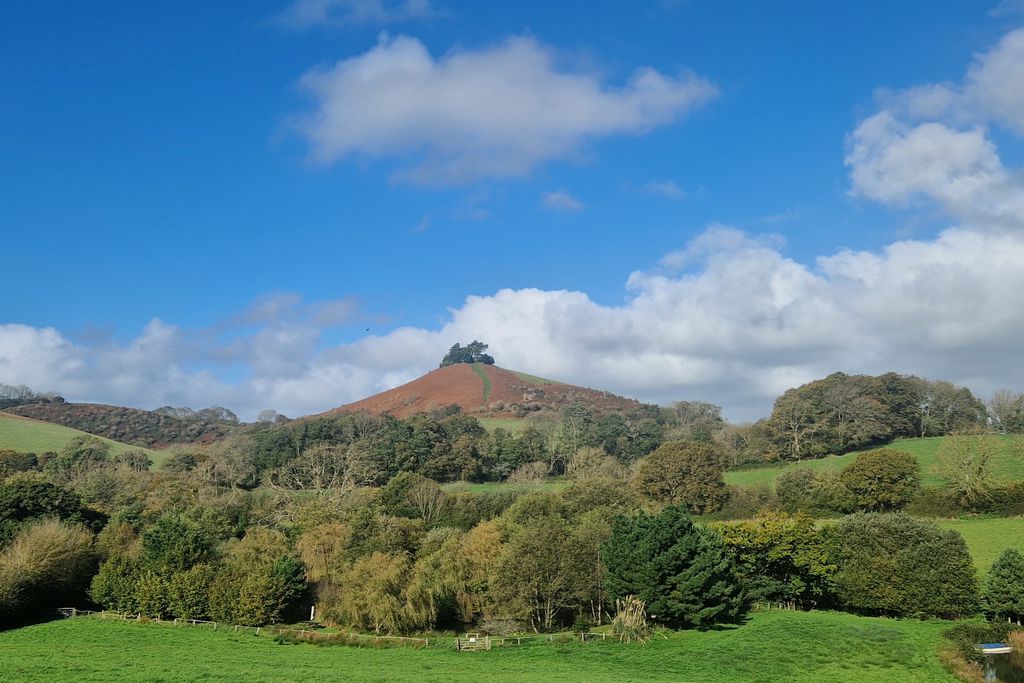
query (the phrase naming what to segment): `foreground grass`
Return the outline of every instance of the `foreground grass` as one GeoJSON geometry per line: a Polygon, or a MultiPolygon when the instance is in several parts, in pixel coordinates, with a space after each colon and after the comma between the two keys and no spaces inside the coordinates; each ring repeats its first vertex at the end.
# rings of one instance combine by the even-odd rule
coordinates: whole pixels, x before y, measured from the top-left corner
{"type": "Polygon", "coordinates": [[[74,437],[89,436],[110,445],[112,454],[116,455],[129,450],[142,450],[157,464],[164,456],[158,451],[130,445],[93,435],[61,425],[15,416],[0,412],[0,448],[7,448],[22,452],[42,453],[47,452],[60,452],[74,437]]]}
{"type": "Polygon", "coordinates": [[[77,618],[0,633],[0,673],[5,679],[24,681],[308,681],[312,680],[397,681],[661,681],[716,683],[771,682],[954,682],[935,658],[940,635],[949,623],[876,619],[831,612],[776,612],[755,614],[742,627],[706,632],[687,631],[652,640],[647,646],[600,643],[543,644],[473,653],[459,653],[446,649],[372,649],[278,644],[266,637],[208,629],[77,618]]]}
{"type": "Polygon", "coordinates": [[[974,559],[975,566],[979,569],[979,577],[983,579],[992,563],[1005,548],[1014,547],[1024,552],[1024,517],[1002,518],[982,518],[945,519],[933,520],[942,528],[956,530],[963,536],[974,559]]]}
{"type": "MultiPolygon", "coordinates": [[[[820,459],[772,465],[726,472],[725,480],[732,485],[745,486],[766,483],[772,486],[781,473],[799,468],[807,468],[816,471],[837,471],[852,463],[858,453],[850,453],[840,456],[831,456],[820,459]]],[[[938,452],[944,437],[927,437],[911,439],[900,439],[885,447],[908,452],[916,458],[921,465],[922,483],[927,486],[938,486],[944,482],[933,471],[938,461],[938,452]]],[[[993,463],[993,469],[997,480],[1007,482],[1024,480],[1024,458],[1013,450],[1011,437],[1003,435],[985,437],[995,440],[998,446],[997,453],[993,463]]]]}

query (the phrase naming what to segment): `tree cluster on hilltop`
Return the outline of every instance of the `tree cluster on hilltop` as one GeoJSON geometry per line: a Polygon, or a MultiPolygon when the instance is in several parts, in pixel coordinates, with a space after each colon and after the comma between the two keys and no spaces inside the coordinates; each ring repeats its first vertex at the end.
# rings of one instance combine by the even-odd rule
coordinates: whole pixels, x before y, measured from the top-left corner
{"type": "Polygon", "coordinates": [[[0,383],[0,410],[31,403],[49,403],[51,402],[64,403],[64,398],[53,393],[39,393],[24,385],[10,385],[0,383]]]}
{"type": "Polygon", "coordinates": [[[479,363],[491,365],[495,362],[493,357],[485,353],[489,345],[479,341],[475,340],[463,347],[458,342],[452,346],[439,365],[441,368],[461,363],[479,363]]]}

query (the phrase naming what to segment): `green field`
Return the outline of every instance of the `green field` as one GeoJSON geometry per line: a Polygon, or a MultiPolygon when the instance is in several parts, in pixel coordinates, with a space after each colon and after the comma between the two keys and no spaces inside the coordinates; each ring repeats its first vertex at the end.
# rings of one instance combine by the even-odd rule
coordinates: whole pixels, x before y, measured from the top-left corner
{"type": "MultiPolygon", "coordinates": [[[[807,468],[817,471],[837,471],[851,463],[856,457],[858,453],[850,453],[839,456],[832,456],[814,460],[786,463],[754,468],[734,470],[727,472],[725,477],[728,484],[746,486],[765,483],[773,485],[775,480],[781,473],[798,468],[807,468]]],[[[916,457],[921,466],[923,484],[927,486],[937,486],[944,482],[932,471],[938,460],[938,453],[943,437],[928,437],[922,438],[896,440],[886,447],[905,451],[916,457]]],[[[994,472],[1000,481],[1017,481],[1024,480],[1024,458],[1013,450],[1011,437],[998,435],[989,437],[998,441],[999,446],[994,463],[994,472]]]]}
{"type": "Polygon", "coordinates": [[[942,528],[956,530],[963,536],[971,552],[976,566],[979,570],[979,577],[983,578],[992,563],[1003,549],[1013,546],[1024,552],[1024,517],[1012,518],[979,518],[945,519],[933,520],[942,528]]]}
{"type": "Polygon", "coordinates": [[[478,417],[477,419],[484,428],[489,432],[491,432],[498,428],[504,429],[507,432],[514,434],[520,434],[530,423],[526,419],[508,418],[478,417]]]}
{"type": "Polygon", "coordinates": [[[47,452],[59,452],[73,439],[80,436],[90,436],[111,445],[112,453],[117,454],[130,450],[142,450],[156,463],[164,457],[161,452],[117,442],[106,438],[95,436],[64,426],[0,413],[0,448],[7,448],[22,452],[42,453],[47,452]]]}
{"type": "MultiPolygon", "coordinates": [[[[957,519],[935,518],[919,518],[934,523],[941,528],[955,530],[962,535],[973,558],[980,579],[984,579],[985,575],[993,562],[1003,549],[1014,546],[1024,552],[1024,517],[998,518],[976,517],[966,517],[957,519]]],[[[837,518],[823,518],[816,521],[817,525],[822,526],[839,523],[837,518]]]]}
{"type": "Polygon", "coordinates": [[[875,619],[830,612],[770,612],[754,614],[744,626],[704,632],[688,631],[655,638],[645,646],[598,643],[540,644],[481,652],[459,653],[446,649],[324,647],[307,644],[281,645],[264,636],[203,628],[133,623],[85,617],[36,625],[0,634],[0,674],[5,680],[98,682],[117,681],[421,681],[660,681],[716,683],[915,682],[939,683],[956,681],[939,664],[935,651],[949,622],[875,619]]]}

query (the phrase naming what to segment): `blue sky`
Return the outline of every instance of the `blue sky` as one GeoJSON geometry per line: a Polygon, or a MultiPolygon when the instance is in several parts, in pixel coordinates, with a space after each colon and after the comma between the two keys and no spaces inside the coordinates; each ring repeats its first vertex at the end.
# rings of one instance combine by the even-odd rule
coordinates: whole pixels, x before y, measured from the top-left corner
{"type": "Polygon", "coordinates": [[[39,2],[0,6],[0,170],[6,285],[0,304],[0,381],[65,392],[70,398],[144,405],[222,403],[247,416],[268,406],[293,414],[325,409],[408,379],[436,364],[437,350],[474,336],[490,341],[498,363],[656,401],[714,399],[740,420],[764,414],[777,390],[832,370],[913,372],[963,381],[982,393],[1024,379],[998,371],[1016,357],[1002,295],[1020,273],[1012,261],[959,274],[948,287],[979,297],[961,307],[932,275],[947,259],[936,251],[975,249],[977,263],[1014,253],[1024,222],[1014,197],[1020,175],[1023,59],[1015,37],[1024,15],[1015,2],[676,2],[600,3],[464,3],[441,0],[284,0],[244,3],[39,2]],[[926,316],[936,326],[906,341],[885,322],[898,311],[926,316]],[[870,278],[899,259],[906,282],[886,289],[870,278]],[[977,338],[949,327],[990,309],[995,317],[970,323],[977,338]],[[779,283],[790,283],[759,309],[744,305],[779,283]],[[849,302],[889,298],[890,307],[848,310],[849,302]],[[802,326],[836,315],[831,337],[802,326]],[[647,324],[669,318],[690,321],[688,328],[647,324]],[[892,244],[911,245],[893,257],[892,244]]]}

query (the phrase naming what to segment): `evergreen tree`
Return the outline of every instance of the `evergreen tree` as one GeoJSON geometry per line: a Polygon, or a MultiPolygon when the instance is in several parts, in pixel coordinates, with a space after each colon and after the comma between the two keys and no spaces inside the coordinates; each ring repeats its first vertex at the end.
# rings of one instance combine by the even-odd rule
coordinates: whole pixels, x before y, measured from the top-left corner
{"type": "Polygon", "coordinates": [[[609,600],[634,595],[643,600],[653,621],[674,626],[706,627],[716,623],[736,622],[746,609],[745,594],[737,579],[735,567],[720,536],[712,531],[695,526],[683,506],[669,506],[656,516],[643,513],[633,517],[618,516],[614,521],[611,536],[602,546],[603,559],[607,569],[607,585],[609,600]]]}
{"type": "Polygon", "coordinates": [[[987,577],[984,596],[987,611],[996,616],[1015,620],[1019,623],[1024,617],[1024,554],[1013,548],[1006,548],[998,557],[990,569],[987,577]]]}

